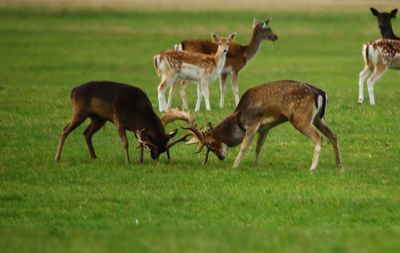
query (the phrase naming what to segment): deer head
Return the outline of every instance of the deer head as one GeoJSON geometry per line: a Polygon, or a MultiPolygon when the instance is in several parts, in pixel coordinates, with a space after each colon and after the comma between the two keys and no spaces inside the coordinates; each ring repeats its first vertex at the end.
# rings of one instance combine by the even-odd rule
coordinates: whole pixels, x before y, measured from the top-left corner
{"type": "Polygon", "coordinates": [[[205,159],[203,163],[207,163],[208,159],[208,156],[210,151],[214,153],[218,158],[220,160],[224,160],[226,156],[228,146],[220,140],[215,133],[214,129],[211,122],[207,123],[206,131],[202,131],[197,125],[190,126],[186,128],[184,127],[182,128],[191,131],[193,135],[197,138],[199,142],[199,146],[196,152],[196,153],[200,153],[204,148],[205,146],[207,149],[205,159]]]}
{"type": "Polygon", "coordinates": [[[229,46],[231,43],[235,38],[237,34],[236,32],[232,33],[226,37],[221,37],[215,33],[211,33],[211,35],[213,42],[215,42],[218,46],[218,52],[221,52],[225,54],[228,52],[229,48],[229,46]]]}
{"type": "Polygon", "coordinates": [[[393,39],[394,37],[392,36],[394,36],[392,28],[391,19],[395,18],[398,11],[398,9],[394,9],[390,12],[380,12],[376,9],[371,7],[370,9],[372,14],[377,18],[379,27],[381,31],[383,38],[389,38],[393,39]]]}
{"type": "Polygon", "coordinates": [[[269,18],[265,21],[260,21],[256,18],[254,16],[253,23],[253,29],[257,29],[256,30],[263,40],[268,40],[275,41],[279,38],[278,37],[272,30],[270,26],[271,18],[269,18]]]}

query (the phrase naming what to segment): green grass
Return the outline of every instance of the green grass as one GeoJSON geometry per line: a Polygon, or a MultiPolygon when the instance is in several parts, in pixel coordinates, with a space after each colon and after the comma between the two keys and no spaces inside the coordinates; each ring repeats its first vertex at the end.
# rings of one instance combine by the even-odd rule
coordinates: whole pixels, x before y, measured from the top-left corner
{"type": "MultiPolygon", "coordinates": [[[[2,252],[376,252],[400,252],[400,145],[398,121],[400,116],[398,72],[390,71],[377,83],[375,91],[377,106],[357,105],[358,74],[362,68],[361,44],[379,36],[376,21],[368,11],[308,13],[288,12],[162,12],[56,11],[32,9],[0,9],[0,248],[2,252]],[[82,135],[83,125],[68,137],[59,164],[53,161],[60,131],[70,118],[70,89],[89,80],[113,80],[137,85],[146,91],[156,109],[158,81],[152,65],[152,56],[181,40],[189,38],[208,38],[211,30],[225,35],[236,30],[240,44],[249,40],[253,15],[260,18],[273,17],[272,28],[279,36],[277,43],[265,42],[258,55],[240,75],[240,91],[268,81],[283,79],[305,80],[325,90],[329,97],[327,120],[338,136],[341,147],[344,171],[336,170],[332,147],[325,140],[316,174],[308,174],[313,150],[311,142],[287,124],[271,130],[258,166],[253,165],[255,144],[250,147],[238,170],[230,168],[239,148],[230,149],[227,161],[221,162],[213,155],[207,165],[202,165],[203,155],[194,155],[195,147],[181,145],[173,150],[171,162],[163,155],[158,165],[146,155],[144,165],[139,165],[133,134],[129,135],[132,164],[125,166],[121,146],[114,127],[110,123],[94,137],[94,145],[99,158],[91,161],[82,135]]],[[[226,109],[218,109],[219,92],[218,83],[210,85],[212,113],[202,111],[196,115],[201,125],[211,121],[216,124],[233,110],[233,95],[228,89],[226,109]]],[[[195,102],[195,84],[189,87],[191,109],[195,102]]],[[[181,105],[177,94],[173,103],[181,105]]]]}

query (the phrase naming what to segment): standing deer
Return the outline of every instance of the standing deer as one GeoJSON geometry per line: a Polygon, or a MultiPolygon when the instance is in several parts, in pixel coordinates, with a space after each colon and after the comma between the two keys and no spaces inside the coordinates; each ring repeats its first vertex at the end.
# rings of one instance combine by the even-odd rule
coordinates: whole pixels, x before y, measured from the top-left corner
{"type": "Polygon", "coordinates": [[[370,9],[372,13],[377,19],[382,38],[385,39],[394,39],[399,40],[400,38],[395,35],[393,31],[392,26],[391,19],[395,18],[398,11],[398,9],[393,9],[390,13],[386,12],[380,12],[374,8],[371,7],[370,9]]]}
{"type": "Polygon", "coordinates": [[[238,167],[246,151],[257,132],[259,135],[256,148],[256,155],[255,162],[257,163],[263,145],[270,129],[284,122],[288,121],[299,131],[312,140],[314,144],[314,153],[311,166],[310,171],[314,171],[317,167],[322,141],[322,139],[316,128],[329,139],[334,149],[336,160],[336,164],[339,168],[341,164],[339,149],[336,136],[332,131],[327,124],[324,119],[327,103],[327,96],[323,91],[308,84],[295,81],[276,81],[251,88],[245,92],[234,112],[226,118],[215,128],[209,123],[205,132],[195,126],[191,126],[183,129],[189,129],[196,136],[200,143],[198,153],[205,147],[207,148],[204,164],[208,159],[208,155],[211,150],[220,160],[224,160],[227,154],[227,148],[236,146],[240,144],[240,150],[234,162],[233,167],[238,167]]]}
{"type": "MultiPolygon", "coordinates": [[[[91,124],[84,130],[84,135],[89,151],[91,157],[95,160],[96,156],[92,143],[92,136],[108,121],[115,124],[124,149],[125,162],[129,164],[128,141],[126,134],[126,130],[133,131],[139,141],[141,150],[140,155],[140,162],[143,163],[143,149],[146,148],[150,151],[152,159],[157,160],[161,153],[166,152],[169,160],[169,149],[178,142],[185,140],[184,136],[171,143],[167,143],[176,135],[177,129],[167,134],[165,131],[163,123],[153,110],[151,103],[146,94],[140,89],[130,85],[107,81],[93,81],[74,88],[71,93],[72,107],[72,119],[65,127],[61,136],[55,157],[55,161],[59,161],[62,149],[67,136],[87,118],[91,118],[91,124]]],[[[180,120],[184,117],[175,112],[163,116],[172,121],[180,116],[180,120]]]]}
{"type": "Polygon", "coordinates": [[[196,112],[200,110],[201,100],[204,95],[207,111],[211,110],[209,99],[209,94],[208,85],[220,74],[225,63],[226,55],[229,49],[229,46],[236,36],[236,33],[232,33],[227,37],[220,37],[216,34],[212,33],[212,38],[218,45],[218,49],[214,55],[209,55],[185,51],[180,51],[170,50],[159,54],[154,57],[154,66],[157,72],[161,77],[161,81],[158,87],[159,111],[167,111],[168,107],[164,96],[166,89],[170,87],[177,79],[198,81],[197,92],[197,101],[195,109],[196,112]]]}
{"type": "MultiPolygon", "coordinates": [[[[251,60],[256,56],[263,41],[266,40],[276,41],[278,37],[271,29],[269,25],[271,19],[261,22],[254,17],[253,24],[253,33],[250,42],[246,45],[242,45],[235,43],[231,43],[230,48],[226,57],[225,65],[220,75],[220,108],[224,108],[224,101],[226,90],[226,81],[229,74],[231,75],[232,83],[232,88],[235,100],[235,105],[239,104],[239,88],[238,77],[239,73],[247,64],[251,60]]],[[[214,41],[206,40],[186,40],[174,46],[176,50],[182,50],[206,54],[215,54],[218,47],[214,41]]],[[[180,92],[182,99],[184,109],[187,110],[188,106],[186,91],[188,81],[182,81],[181,83],[180,92]]],[[[178,84],[174,84],[170,89],[168,101],[169,106],[171,106],[173,93],[174,93],[174,87],[178,84]]]]}
{"type": "Polygon", "coordinates": [[[364,94],[363,87],[365,79],[370,75],[367,81],[368,91],[371,106],[375,104],[374,91],[374,86],[377,80],[379,80],[388,69],[400,69],[400,40],[379,39],[365,44],[364,43],[362,51],[365,66],[359,75],[359,92],[358,103],[362,104],[364,100],[364,94]]]}

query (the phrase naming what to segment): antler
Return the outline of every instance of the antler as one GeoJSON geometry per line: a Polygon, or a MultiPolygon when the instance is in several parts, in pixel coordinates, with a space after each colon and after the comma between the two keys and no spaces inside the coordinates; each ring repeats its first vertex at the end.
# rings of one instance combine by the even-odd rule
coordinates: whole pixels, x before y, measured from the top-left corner
{"type": "Polygon", "coordinates": [[[177,120],[181,120],[186,122],[189,124],[187,125],[192,125],[194,123],[195,119],[195,117],[188,112],[177,110],[179,109],[174,108],[170,109],[161,115],[161,119],[164,125],[165,126],[170,123],[177,120]]]}

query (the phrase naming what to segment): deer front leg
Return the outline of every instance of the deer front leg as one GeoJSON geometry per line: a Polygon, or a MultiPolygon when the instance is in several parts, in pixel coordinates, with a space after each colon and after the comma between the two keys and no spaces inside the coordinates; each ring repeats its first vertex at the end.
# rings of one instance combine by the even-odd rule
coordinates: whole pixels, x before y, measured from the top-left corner
{"type": "Polygon", "coordinates": [[[256,152],[255,164],[257,165],[260,153],[263,146],[267,137],[269,130],[265,130],[267,131],[264,131],[260,133],[257,141],[256,152]]]}
{"type": "Polygon", "coordinates": [[[125,161],[128,165],[129,162],[129,158],[128,147],[129,146],[128,141],[126,134],[125,128],[118,125],[117,128],[120,139],[124,150],[125,161]]]}
{"type": "Polygon", "coordinates": [[[226,73],[221,73],[220,78],[220,108],[224,108],[224,99],[226,92],[226,82],[228,74],[226,73]]]}
{"type": "Polygon", "coordinates": [[[208,81],[204,80],[201,80],[200,83],[201,87],[201,91],[203,95],[205,100],[206,110],[209,111],[211,110],[209,98],[209,92],[208,85],[208,81]]]}
{"type": "Polygon", "coordinates": [[[198,112],[200,110],[202,95],[200,84],[200,81],[197,85],[197,99],[196,103],[195,112],[198,112]]]}
{"type": "Polygon", "coordinates": [[[233,167],[234,168],[238,167],[244,155],[252,141],[258,129],[258,124],[257,126],[253,126],[249,127],[246,128],[246,132],[243,140],[240,147],[240,150],[234,162],[233,167]]]}

